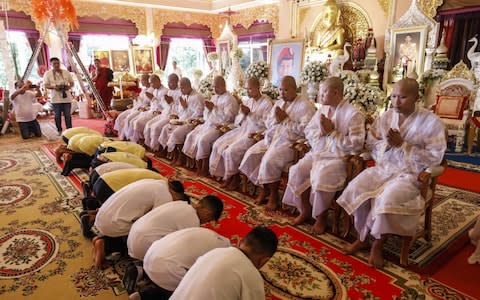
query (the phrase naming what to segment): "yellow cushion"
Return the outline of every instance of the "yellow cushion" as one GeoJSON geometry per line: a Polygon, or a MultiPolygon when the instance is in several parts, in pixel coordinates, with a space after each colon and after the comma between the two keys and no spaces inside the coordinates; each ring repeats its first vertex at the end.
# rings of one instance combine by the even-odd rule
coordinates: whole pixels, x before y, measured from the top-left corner
{"type": "Polygon", "coordinates": [[[109,152],[105,153],[102,153],[100,156],[105,158],[113,162],[123,162],[132,164],[140,168],[142,168],[146,169],[147,167],[147,162],[146,162],[137,156],[133,154],[125,152],[109,152]]]}
{"type": "Polygon", "coordinates": [[[135,155],[141,158],[143,158],[145,154],[145,148],[142,146],[132,142],[122,141],[106,141],[101,144],[101,146],[105,148],[110,147],[114,148],[119,152],[127,152],[135,155]]]}
{"type": "Polygon", "coordinates": [[[104,181],[113,191],[117,191],[123,187],[129,184],[139,180],[146,179],[166,179],[161,175],[153,171],[145,169],[139,168],[133,169],[122,169],[109,172],[101,176],[104,181]]]}
{"type": "Polygon", "coordinates": [[[442,118],[445,118],[461,120],[463,117],[463,113],[468,100],[468,96],[441,96],[437,96],[437,101],[435,107],[435,114],[442,118]]]}
{"type": "MultiPolygon", "coordinates": [[[[105,138],[101,136],[97,135],[88,135],[80,138],[80,140],[77,146],[81,151],[82,152],[90,156],[92,156],[95,154],[96,150],[100,144],[104,142],[105,138]]],[[[76,136],[72,137],[75,138],[76,136]]]]}
{"type": "Polygon", "coordinates": [[[68,140],[72,137],[77,134],[84,133],[96,134],[97,135],[103,136],[103,134],[95,130],[85,127],[72,127],[74,128],[65,129],[67,130],[63,131],[62,136],[68,140]]]}

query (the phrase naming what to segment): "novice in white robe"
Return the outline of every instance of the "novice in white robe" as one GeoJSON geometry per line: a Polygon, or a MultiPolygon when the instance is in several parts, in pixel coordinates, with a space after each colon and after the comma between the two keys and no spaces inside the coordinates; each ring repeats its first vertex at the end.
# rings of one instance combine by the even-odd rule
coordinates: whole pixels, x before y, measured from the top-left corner
{"type": "Polygon", "coordinates": [[[163,128],[159,138],[159,143],[163,149],[167,149],[168,152],[171,152],[175,149],[176,145],[183,144],[187,135],[195,127],[190,122],[195,119],[199,119],[203,116],[204,108],[204,97],[194,90],[190,90],[189,94],[180,96],[187,102],[187,107],[185,108],[181,105],[177,107],[179,119],[178,125],[171,122],[163,128]]]}
{"type": "Polygon", "coordinates": [[[374,266],[382,267],[384,263],[382,253],[383,244],[386,234],[395,234],[403,236],[412,236],[416,231],[420,215],[424,210],[424,200],[421,196],[418,175],[427,168],[440,165],[446,149],[445,128],[443,122],[433,113],[415,105],[418,95],[418,83],[412,79],[403,79],[396,84],[392,93],[392,108],[379,117],[370,128],[366,145],[366,149],[370,150],[375,161],[375,166],[368,168],[351,181],[337,201],[339,205],[343,207],[348,214],[353,214],[355,227],[359,234],[359,239],[347,249],[347,253],[356,252],[369,234],[375,238],[369,261],[374,266]]]}
{"type": "Polygon", "coordinates": [[[210,157],[210,175],[222,177],[226,181],[233,175],[238,173],[238,168],[245,153],[255,142],[250,135],[259,132],[263,132],[266,128],[265,121],[272,108],[272,104],[271,99],[267,96],[260,94],[260,99],[249,98],[242,104],[249,108],[250,112],[246,115],[241,112],[239,116],[242,120],[240,126],[228,132],[216,140],[213,145],[210,157]]]}
{"type": "Polygon", "coordinates": [[[121,129],[121,136],[119,130],[119,138],[123,140],[128,138],[128,137],[133,135],[133,124],[135,119],[141,114],[145,112],[149,111],[151,100],[147,97],[146,93],[153,93],[154,88],[150,86],[143,88],[137,99],[136,104],[137,105],[136,109],[129,113],[124,122],[124,126],[123,130],[121,129]]]}
{"type": "MultiPolygon", "coordinates": [[[[316,219],[330,207],[336,192],[344,188],[346,176],[346,168],[345,155],[360,153],[363,148],[365,136],[365,119],[362,113],[347,102],[343,100],[343,84],[339,78],[331,77],[323,83],[319,97],[323,105],[312,118],[305,130],[305,134],[311,149],[300,161],[289,169],[289,178],[282,202],[295,207],[302,213],[295,221],[295,225],[299,224],[306,220],[303,209],[311,210],[311,217],[316,219]],[[333,130],[328,134],[324,132],[321,122],[322,115],[333,123],[333,130]],[[306,209],[302,203],[302,197],[310,197],[310,205],[306,204],[306,209]],[[333,92],[338,91],[338,95],[330,91],[329,95],[330,99],[325,99],[327,89],[333,89],[333,92]],[[335,106],[324,104],[332,101],[335,106]],[[311,186],[311,193],[308,192],[311,186]]],[[[318,234],[325,229],[319,228],[318,234]]]]}
{"type": "Polygon", "coordinates": [[[120,113],[115,120],[114,129],[118,131],[118,135],[121,140],[125,138],[124,131],[125,133],[125,128],[127,124],[127,120],[130,115],[134,114],[139,113],[138,108],[142,107],[143,105],[148,103],[148,99],[145,94],[145,92],[149,85],[148,81],[149,75],[142,75],[141,80],[142,89],[139,95],[133,100],[132,107],[120,113]]]}
{"type": "Polygon", "coordinates": [[[144,144],[152,150],[156,152],[159,148],[158,140],[161,132],[164,126],[169,123],[171,117],[173,116],[178,117],[177,107],[179,103],[179,98],[181,94],[180,88],[178,88],[178,83],[179,79],[176,74],[171,74],[168,78],[168,85],[169,89],[166,95],[172,98],[172,102],[168,103],[166,98],[164,96],[161,102],[162,109],[162,113],[149,120],[146,125],[143,134],[145,138],[144,144]]]}

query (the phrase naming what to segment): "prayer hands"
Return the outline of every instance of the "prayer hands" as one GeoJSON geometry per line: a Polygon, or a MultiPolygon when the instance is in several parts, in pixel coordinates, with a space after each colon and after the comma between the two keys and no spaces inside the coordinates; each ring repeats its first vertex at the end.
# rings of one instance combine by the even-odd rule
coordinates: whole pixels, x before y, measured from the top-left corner
{"type": "Polygon", "coordinates": [[[288,117],[288,115],[285,111],[278,107],[276,107],[275,111],[275,115],[278,122],[281,122],[288,117]]]}
{"type": "Polygon", "coordinates": [[[212,110],[214,107],[215,106],[213,102],[209,101],[205,101],[205,105],[209,111],[213,111],[212,110]]]}
{"type": "Polygon", "coordinates": [[[187,102],[185,99],[181,98],[180,97],[180,102],[181,106],[185,109],[188,107],[187,102]]]}
{"type": "Polygon", "coordinates": [[[387,134],[387,141],[390,147],[401,147],[404,141],[400,134],[400,133],[398,130],[390,128],[387,134]]]}
{"type": "Polygon", "coordinates": [[[178,115],[174,114],[172,114],[168,117],[171,119],[179,119],[178,115]]]}
{"type": "Polygon", "coordinates": [[[250,110],[246,105],[242,104],[241,103],[240,108],[243,114],[248,115],[250,112],[250,110]]]}
{"type": "Polygon", "coordinates": [[[173,101],[173,97],[166,95],[164,97],[166,102],[169,104],[171,104],[173,101]]]}
{"type": "Polygon", "coordinates": [[[335,127],[332,121],[323,114],[321,114],[320,117],[320,124],[322,128],[324,135],[328,135],[329,134],[333,131],[335,127]]]}
{"type": "Polygon", "coordinates": [[[150,99],[151,99],[155,96],[153,94],[149,92],[145,92],[145,95],[150,99]]]}

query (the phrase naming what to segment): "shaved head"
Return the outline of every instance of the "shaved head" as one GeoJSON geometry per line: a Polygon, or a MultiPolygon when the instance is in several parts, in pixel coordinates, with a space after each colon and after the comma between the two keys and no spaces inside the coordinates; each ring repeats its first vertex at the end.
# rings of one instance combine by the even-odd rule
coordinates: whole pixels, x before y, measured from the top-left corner
{"type": "Polygon", "coordinates": [[[248,97],[256,99],[259,99],[261,96],[260,87],[260,83],[258,79],[254,77],[250,77],[247,82],[247,93],[248,97]]]}
{"type": "Polygon", "coordinates": [[[258,78],[254,77],[249,77],[251,78],[248,78],[247,84],[252,87],[260,88],[258,87],[260,87],[260,83],[258,78]]]}
{"type": "Polygon", "coordinates": [[[326,86],[327,86],[333,90],[340,92],[343,96],[344,85],[342,80],[338,77],[330,77],[326,79],[323,84],[326,86]]]}
{"type": "Polygon", "coordinates": [[[191,83],[189,79],[186,77],[182,77],[180,81],[180,89],[183,95],[189,95],[192,91],[191,83]]]}
{"type": "Polygon", "coordinates": [[[280,87],[280,92],[281,96],[284,101],[294,101],[297,96],[296,90],[297,88],[296,82],[293,76],[284,76],[282,79],[280,87]]]}
{"type": "Polygon", "coordinates": [[[408,93],[413,93],[411,94],[418,95],[419,93],[419,86],[418,82],[414,79],[410,78],[404,78],[402,79],[396,83],[398,85],[405,89],[408,93]]]}
{"type": "Polygon", "coordinates": [[[215,92],[215,94],[220,95],[224,94],[226,91],[226,86],[225,79],[221,76],[216,76],[214,79],[213,83],[213,87],[215,92]]]}
{"type": "Polygon", "coordinates": [[[292,76],[285,76],[282,78],[281,85],[283,86],[292,88],[296,90],[297,88],[296,82],[294,77],[292,76]]]}
{"type": "Polygon", "coordinates": [[[419,86],[416,80],[410,78],[406,78],[401,80],[396,83],[391,94],[391,100],[392,108],[397,112],[405,116],[409,115],[415,111],[416,103],[419,97],[419,86]]]}

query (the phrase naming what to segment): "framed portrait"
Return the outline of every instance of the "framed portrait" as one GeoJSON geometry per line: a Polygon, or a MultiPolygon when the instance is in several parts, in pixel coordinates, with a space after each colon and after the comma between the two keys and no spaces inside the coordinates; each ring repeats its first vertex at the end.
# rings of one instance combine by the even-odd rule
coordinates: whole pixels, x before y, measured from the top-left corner
{"type": "Polygon", "coordinates": [[[417,27],[393,28],[391,38],[392,60],[392,67],[397,76],[397,78],[401,71],[406,76],[415,67],[416,72],[419,76],[423,72],[425,52],[427,33],[428,35],[427,26],[415,26],[417,27]]]}
{"type": "Polygon", "coordinates": [[[128,50],[111,50],[112,70],[115,72],[128,72],[130,71],[129,52],[128,50]]]}
{"type": "Polygon", "coordinates": [[[100,60],[100,64],[103,68],[104,67],[110,68],[110,54],[109,50],[94,50],[93,53],[94,59],[98,59],[100,60]]]}
{"type": "Polygon", "coordinates": [[[134,47],[132,52],[133,54],[133,62],[136,74],[148,74],[153,72],[154,64],[153,48],[151,47],[134,47]]]}
{"type": "Polygon", "coordinates": [[[278,87],[283,77],[289,75],[294,77],[299,84],[300,80],[300,76],[303,65],[304,57],[304,39],[291,39],[287,40],[273,40],[270,46],[270,54],[269,58],[270,68],[270,78],[273,86],[278,87]]]}
{"type": "Polygon", "coordinates": [[[226,69],[227,71],[230,66],[230,41],[226,40],[227,41],[218,41],[218,54],[220,66],[220,68],[222,75],[226,75],[226,69]]]}

